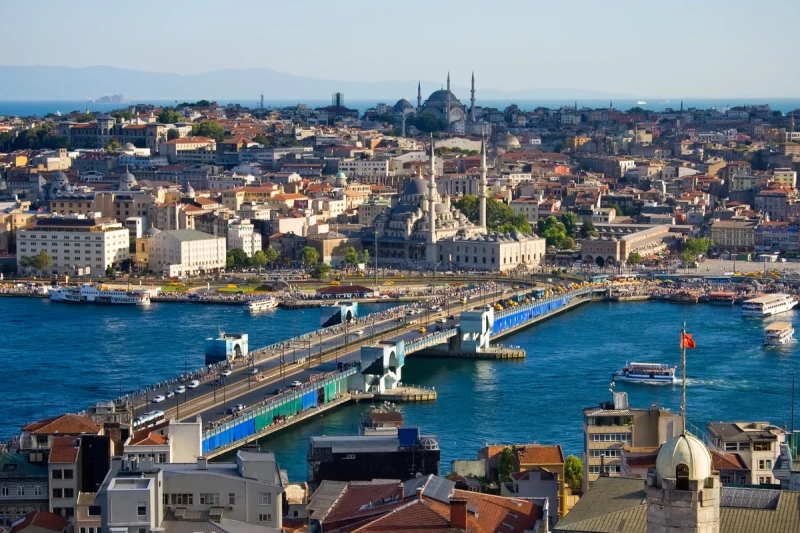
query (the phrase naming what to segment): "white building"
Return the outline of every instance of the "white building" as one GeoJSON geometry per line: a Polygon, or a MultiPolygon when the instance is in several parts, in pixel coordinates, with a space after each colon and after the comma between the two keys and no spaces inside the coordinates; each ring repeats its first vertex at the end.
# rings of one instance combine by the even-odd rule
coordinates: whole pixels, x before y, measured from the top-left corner
{"type": "Polygon", "coordinates": [[[163,231],[149,238],[149,265],[152,271],[167,273],[170,277],[195,275],[203,272],[214,272],[226,268],[226,237],[218,237],[194,230],[185,229],[163,231]]]}
{"type": "MultiPolygon", "coordinates": [[[[103,531],[110,533],[148,533],[189,519],[194,522],[222,522],[229,520],[263,527],[267,531],[278,531],[282,526],[282,503],[284,490],[278,465],[272,452],[248,452],[239,450],[234,463],[210,463],[203,457],[192,463],[154,464],[151,460],[137,461],[115,460],[95,499],[101,506],[103,531]]],[[[208,531],[199,523],[186,531],[208,531]]]]}
{"type": "Polygon", "coordinates": [[[254,226],[248,219],[238,220],[233,219],[228,222],[227,231],[227,250],[242,249],[248,257],[252,257],[254,253],[262,249],[262,242],[261,235],[254,231],[254,226]]]}
{"type": "Polygon", "coordinates": [[[191,165],[200,164],[212,164],[216,162],[216,143],[214,139],[202,137],[187,137],[183,138],[178,138],[166,141],[160,143],[158,148],[160,156],[165,156],[170,163],[185,164],[191,165]]]}
{"type": "Polygon", "coordinates": [[[116,265],[129,258],[129,230],[114,219],[106,218],[87,218],[81,214],[64,217],[39,218],[33,228],[19,228],[17,235],[17,267],[20,274],[26,270],[22,265],[23,258],[35,256],[43,251],[51,258],[52,264],[42,273],[51,274],[70,274],[79,269],[89,267],[92,273],[103,273],[108,266],[116,265]]]}
{"type": "MultiPolygon", "coordinates": [[[[772,484],[776,482],[772,472],[781,453],[781,445],[785,442],[787,431],[767,422],[722,422],[716,423],[710,422],[706,426],[715,448],[721,453],[736,453],[750,470],[750,484],[772,484]]],[[[732,483],[734,480],[723,480],[724,483],[732,483]]]]}
{"type": "Polygon", "coordinates": [[[156,465],[164,463],[194,463],[202,454],[202,420],[198,417],[194,422],[178,422],[174,420],[165,421],[156,425],[136,431],[130,435],[124,443],[123,459],[140,461],[148,459],[153,461],[156,465]]]}
{"type": "Polygon", "coordinates": [[[390,161],[386,160],[344,160],[339,162],[338,167],[340,171],[350,175],[361,176],[386,176],[390,175],[390,161]]]}
{"type": "Polygon", "coordinates": [[[516,214],[525,216],[530,223],[536,223],[538,220],[538,213],[540,200],[536,197],[520,197],[510,202],[510,207],[514,212],[516,214]]]}

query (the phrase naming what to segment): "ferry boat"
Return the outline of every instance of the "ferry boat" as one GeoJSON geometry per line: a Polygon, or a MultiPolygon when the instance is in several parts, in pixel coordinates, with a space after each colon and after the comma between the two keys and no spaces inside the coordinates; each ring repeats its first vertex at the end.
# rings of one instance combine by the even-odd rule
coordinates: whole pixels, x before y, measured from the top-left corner
{"type": "Polygon", "coordinates": [[[791,323],[785,322],[776,322],[771,324],[770,324],[765,328],[764,345],[771,346],[780,346],[787,343],[793,339],[794,329],[791,323]]]}
{"type": "Polygon", "coordinates": [[[763,317],[782,313],[790,310],[796,306],[798,302],[793,296],[787,294],[777,293],[775,294],[768,294],[744,301],[742,305],[742,316],[750,316],[763,317]]]}
{"type": "Polygon", "coordinates": [[[683,290],[674,293],[669,296],[668,301],[675,303],[688,304],[697,304],[699,301],[699,294],[692,291],[683,290]]]}
{"type": "Polygon", "coordinates": [[[645,363],[631,362],[624,367],[621,371],[612,373],[612,381],[619,381],[654,384],[672,384],[676,382],[675,374],[677,367],[658,363],[645,363]]]}
{"type": "Polygon", "coordinates": [[[278,302],[274,297],[270,296],[265,297],[260,297],[252,298],[246,301],[245,304],[246,309],[251,312],[255,312],[277,308],[278,302]]]}
{"type": "Polygon", "coordinates": [[[90,303],[146,306],[151,304],[149,292],[145,291],[137,291],[109,289],[102,287],[96,287],[91,284],[87,283],[78,288],[60,287],[61,286],[53,287],[48,290],[50,300],[56,302],[79,303],[90,303]]]}
{"type": "Polygon", "coordinates": [[[720,291],[710,292],[706,301],[712,305],[734,305],[736,298],[736,293],[734,292],[720,291]]]}

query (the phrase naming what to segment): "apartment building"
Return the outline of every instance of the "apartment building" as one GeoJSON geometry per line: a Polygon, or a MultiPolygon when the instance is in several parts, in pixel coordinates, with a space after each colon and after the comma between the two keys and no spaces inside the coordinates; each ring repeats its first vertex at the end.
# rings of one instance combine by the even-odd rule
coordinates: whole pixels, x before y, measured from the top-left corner
{"type": "Polygon", "coordinates": [[[252,257],[254,253],[262,249],[262,242],[261,235],[254,231],[254,225],[247,219],[238,220],[234,219],[229,221],[227,227],[227,250],[242,249],[248,257],[252,257]]]}
{"type": "Polygon", "coordinates": [[[509,205],[515,214],[525,216],[528,221],[533,224],[537,222],[539,217],[538,215],[539,211],[539,199],[535,197],[522,197],[511,201],[509,205]]]}
{"type": "Polygon", "coordinates": [[[349,175],[358,176],[388,176],[390,173],[390,160],[343,160],[338,163],[338,170],[349,175]]]}
{"type": "Polygon", "coordinates": [[[163,272],[171,277],[196,275],[202,272],[215,272],[225,268],[226,264],[226,237],[216,236],[190,229],[160,231],[149,239],[148,256],[148,263],[151,270],[158,272],[163,272]]]}
{"type": "Polygon", "coordinates": [[[81,454],[80,437],[58,437],[53,440],[48,462],[49,484],[49,511],[73,519],[81,484],[80,452],[81,454]]]}
{"type": "MultiPolygon", "coordinates": [[[[709,422],[706,426],[714,448],[721,453],[736,453],[750,470],[746,484],[770,485],[778,483],[773,474],[773,470],[781,452],[781,446],[786,440],[787,431],[767,422],[709,422]]],[[[741,480],[728,479],[727,483],[742,483],[741,480]]],[[[726,480],[722,479],[723,484],[726,480]]]]}
{"type": "Polygon", "coordinates": [[[47,511],[49,505],[48,498],[48,467],[41,463],[30,463],[28,454],[4,452],[0,454],[0,528],[9,526],[14,522],[29,513],[39,510],[47,511]]]}
{"type": "Polygon", "coordinates": [[[620,477],[622,451],[625,446],[654,448],[681,434],[683,430],[683,420],[681,415],[656,406],[646,409],[629,408],[627,393],[621,392],[612,392],[612,402],[602,402],[596,407],[584,408],[583,413],[583,427],[584,439],[583,462],[584,475],[583,480],[583,491],[603,473],[611,477],[620,477]]]}
{"type": "Polygon", "coordinates": [[[129,231],[113,218],[100,218],[94,219],[79,215],[74,216],[41,218],[37,220],[34,226],[19,229],[17,235],[17,263],[18,273],[27,270],[22,264],[23,258],[35,256],[44,250],[53,261],[43,274],[68,274],[80,269],[89,268],[91,272],[104,272],[108,266],[116,265],[129,258],[129,231]]]}
{"type": "Polygon", "coordinates": [[[130,461],[143,461],[147,459],[152,460],[155,465],[166,463],[194,463],[202,454],[202,423],[199,417],[194,422],[178,422],[174,420],[170,420],[133,432],[124,443],[122,457],[130,461]]]}
{"type": "Polygon", "coordinates": [[[204,137],[187,137],[174,139],[160,143],[158,147],[159,154],[166,157],[169,162],[173,164],[198,165],[215,163],[217,155],[216,150],[216,143],[213,139],[204,137]]]}
{"type": "Polygon", "coordinates": [[[742,219],[728,219],[726,220],[715,220],[711,226],[711,237],[716,247],[727,250],[744,251],[749,251],[753,249],[755,240],[755,229],[758,222],[742,219]]]}

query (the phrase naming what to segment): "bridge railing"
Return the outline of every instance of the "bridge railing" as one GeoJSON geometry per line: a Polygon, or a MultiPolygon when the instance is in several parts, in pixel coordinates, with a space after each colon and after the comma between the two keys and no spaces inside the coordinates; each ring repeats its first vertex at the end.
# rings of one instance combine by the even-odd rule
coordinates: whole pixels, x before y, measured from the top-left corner
{"type": "Polygon", "coordinates": [[[418,339],[405,343],[405,353],[406,355],[444,342],[450,338],[458,334],[458,329],[457,327],[427,335],[418,339]]]}
{"type": "Polygon", "coordinates": [[[495,319],[501,319],[518,312],[530,310],[541,305],[546,305],[566,298],[570,298],[584,295],[589,293],[592,291],[592,287],[587,287],[568,292],[542,299],[539,299],[526,304],[521,305],[500,311],[495,314],[495,319]]]}

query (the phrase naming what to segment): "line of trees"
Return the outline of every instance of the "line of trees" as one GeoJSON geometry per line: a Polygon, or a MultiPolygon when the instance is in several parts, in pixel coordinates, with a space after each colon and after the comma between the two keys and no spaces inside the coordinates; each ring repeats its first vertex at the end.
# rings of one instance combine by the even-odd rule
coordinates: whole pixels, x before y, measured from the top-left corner
{"type": "Polygon", "coordinates": [[[40,251],[36,256],[22,256],[20,259],[20,266],[26,271],[34,270],[40,273],[52,265],[53,262],[51,257],[44,251],[40,251]]]}
{"type": "MultiPolygon", "coordinates": [[[[533,232],[531,225],[525,216],[520,214],[516,214],[508,205],[493,198],[487,198],[486,219],[488,230],[508,233],[518,230],[525,234],[532,234],[533,232]]],[[[474,195],[465,195],[462,199],[457,201],[454,205],[471,221],[477,224],[480,218],[479,205],[479,199],[474,195]]]]}
{"type": "Polygon", "coordinates": [[[233,268],[256,267],[261,268],[267,265],[273,265],[279,256],[278,252],[271,247],[264,250],[259,250],[254,253],[252,257],[248,257],[242,249],[233,249],[226,252],[226,267],[233,268]]]}

